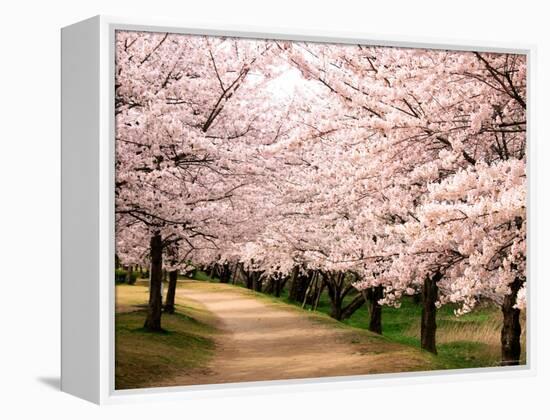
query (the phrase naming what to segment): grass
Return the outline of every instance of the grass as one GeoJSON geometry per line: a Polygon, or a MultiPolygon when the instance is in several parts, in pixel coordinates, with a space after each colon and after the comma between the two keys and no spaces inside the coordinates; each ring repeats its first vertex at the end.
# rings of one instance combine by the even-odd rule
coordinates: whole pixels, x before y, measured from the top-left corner
{"type": "Polygon", "coordinates": [[[213,315],[195,303],[179,297],[176,298],[176,312],[172,314],[163,314],[162,323],[165,332],[161,333],[146,332],[143,328],[146,312],[143,302],[147,302],[148,289],[141,281],[136,285],[116,285],[116,305],[117,311],[115,323],[116,332],[115,347],[115,389],[125,389],[151,387],[159,380],[196,369],[203,369],[213,355],[215,349],[213,338],[217,331],[213,326],[213,315]]]}
{"type": "MultiPolygon", "coordinates": [[[[454,314],[455,307],[451,305],[444,305],[437,311],[437,331],[436,340],[438,352],[437,358],[445,369],[473,368],[498,366],[500,362],[500,340],[501,314],[499,308],[494,305],[486,304],[480,306],[470,313],[459,317],[454,314]]],[[[382,321],[383,335],[396,342],[416,347],[420,347],[420,331],[421,305],[414,302],[412,298],[407,297],[402,300],[401,308],[383,307],[382,314],[382,321]]],[[[369,319],[368,309],[366,305],[354,313],[351,318],[343,321],[345,324],[364,329],[368,327],[369,319]]],[[[328,296],[325,292],[321,297],[317,310],[328,314],[330,310],[330,302],[328,296]]],[[[288,302],[286,292],[282,299],[288,302]]],[[[525,333],[522,337],[525,350],[525,333]]],[[[523,363],[525,363],[525,352],[523,352],[523,363]]]]}
{"type": "Polygon", "coordinates": [[[199,270],[196,270],[192,278],[193,280],[202,281],[214,281],[214,279],[209,276],[204,272],[199,270]]]}
{"type": "MultiPolygon", "coordinates": [[[[479,309],[472,313],[459,317],[454,316],[454,308],[450,305],[445,305],[438,310],[437,317],[437,331],[436,340],[438,351],[438,358],[446,369],[484,367],[498,365],[500,358],[499,347],[494,347],[480,338],[474,339],[474,333],[479,330],[487,331],[487,320],[495,314],[496,308],[490,307],[479,309]]],[[[420,347],[420,328],[421,306],[409,298],[405,298],[400,308],[383,307],[382,317],[383,334],[392,340],[417,347],[420,347]]],[[[351,325],[364,326],[368,325],[369,317],[367,307],[363,307],[345,322],[351,325]]],[[[498,326],[494,329],[491,323],[490,334],[494,335],[499,333],[498,326]]]]}
{"type": "MultiPolygon", "coordinates": [[[[459,317],[454,314],[455,307],[451,305],[444,305],[437,311],[437,331],[436,340],[438,352],[437,359],[442,369],[450,369],[488,367],[498,366],[500,362],[500,331],[502,323],[501,313],[499,307],[487,303],[480,306],[470,313],[459,317]]],[[[383,307],[382,316],[382,325],[384,337],[399,343],[420,348],[420,329],[421,305],[414,302],[412,298],[407,297],[403,299],[401,308],[383,307]]],[[[350,319],[342,322],[347,325],[362,329],[368,328],[369,320],[368,307],[365,305],[354,313],[350,319]]],[[[317,311],[326,315],[330,314],[330,301],[326,291],[322,294],[317,311]]],[[[284,289],[279,299],[265,294],[274,302],[282,302],[301,307],[300,303],[288,301],[288,289],[284,289]]],[[[522,363],[525,364],[525,334],[522,334],[522,363]]],[[[217,280],[209,277],[204,273],[200,273],[200,279],[213,282],[217,280]]],[[[522,319],[522,330],[525,331],[525,319],[522,319]]],[[[347,297],[344,304],[346,304],[354,297],[347,297]]]]}

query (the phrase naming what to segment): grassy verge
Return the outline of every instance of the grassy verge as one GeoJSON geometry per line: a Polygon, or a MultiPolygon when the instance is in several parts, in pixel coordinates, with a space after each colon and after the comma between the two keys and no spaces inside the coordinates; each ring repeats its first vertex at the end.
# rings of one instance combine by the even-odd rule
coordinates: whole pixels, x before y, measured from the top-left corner
{"type": "MultiPolygon", "coordinates": [[[[479,307],[470,313],[459,317],[454,314],[455,306],[446,304],[437,311],[437,334],[436,339],[438,351],[437,358],[445,369],[469,368],[498,366],[500,362],[500,340],[501,314],[498,307],[487,304],[479,307]]],[[[383,307],[382,320],[383,335],[394,341],[416,347],[420,347],[420,333],[421,305],[414,303],[413,298],[404,298],[400,308],[383,307]]],[[[367,328],[370,318],[366,304],[354,313],[352,317],[343,323],[360,328],[367,328]]],[[[322,295],[318,310],[328,314],[330,310],[330,303],[327,294],[322,295]]],[[[525,337],[523,337],[523,348],[525,348],[525,337]]],[[[288,302],[286,294],[283,299],[288,302]]]]}
{"type": "MultiPolygon", "coordinates": [[[[437,315],[437,323],[438,327],[436,339],[438,351],[438,359],[446,369],[461,368],[487,367],[498,365],[500,359],[499,346],[494,344],[494,336],[499,334],[499,325],[493,321],[499,315],[494,307],[484,307],[462,317],[455,317],[453,306],[447,305],[439,309],[437,315]],[[478,334],[474,339],[477,331],[485,331],[488,335],[484,338],[478,334]]],[[[417,347],[420,347],[420,328],[421,306],[406,298],[399,309],[383,307],[383,334],[395,341],[417,347]]],[[[367,327],[369,320],[368,310],[364,306],[345,323],[352,325],[367,327]]]]}
{"type": "Polygon", "coordinates": [[[115,322],[116,333],[115,344],[115,389],[126,389],[152,387],[158,381],[183,372],[199,369],[204,369],[214,352],[213,336],[217,333],[213,325],[213,315],[197,304],[177,296],[176,301],[176,314],[163,314],[162,322],[165,333],[151,333],[142,329],[146,313],[143,303],[147,301],[148,291],[146,285],[138,284],[133,286],[121,285],[116,286],[116,304],[117,310],[115,322]]]}

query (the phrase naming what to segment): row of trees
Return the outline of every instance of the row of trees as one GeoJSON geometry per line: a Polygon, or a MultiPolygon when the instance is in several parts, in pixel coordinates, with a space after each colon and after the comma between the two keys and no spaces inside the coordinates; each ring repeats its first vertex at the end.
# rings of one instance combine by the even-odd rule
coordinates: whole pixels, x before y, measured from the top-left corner
{"type": "Polygon", "coordinates": [[[151,273],[150,303],[145,328],[161,330],[160,289],[163,269],[177,273],[199,266],[216,266],[225,280],[231,267],[243,271],[252,288],[267,287],[279,290],[286,280],[300,299],[326,288],[332,303],[332,316],[343,320],[366,301],[370,301],[372,330],[381,332],[381,305],[399,306],[403,295],[418,295],[422,300],[421,344],[424,349],[436,353],[436,309],[444,303],[456,303],[458,316],[471,310],[483,299],[497,303],[503,311],[502,364],[520,363],[520,311],[525,308],[526,274],[526,56],[518,55],[236,39],[118,31],[116,54],[116,188],[117,254],[125,264],[149,265],[151,273]],[[359,294],[344,307],[344,298],[357,290],[359,294]]]}

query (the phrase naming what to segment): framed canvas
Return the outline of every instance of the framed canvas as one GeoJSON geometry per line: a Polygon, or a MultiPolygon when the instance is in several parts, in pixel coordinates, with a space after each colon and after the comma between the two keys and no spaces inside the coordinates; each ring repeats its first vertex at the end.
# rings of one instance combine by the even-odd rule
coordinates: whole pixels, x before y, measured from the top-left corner
{"type": "Polygon", "coordinates": [[[532,280],[528,286],[528,198],[529,90],[533,47],[487,44],[377,38],[373,35],[289,32],[265,28],[199,27],[162,22],[147,22],[98,16],[62,29],[62,390],[97,403],[143,399],[182,398],[305,389],[360,386],[534,373],[531,342],[532,280]]]}

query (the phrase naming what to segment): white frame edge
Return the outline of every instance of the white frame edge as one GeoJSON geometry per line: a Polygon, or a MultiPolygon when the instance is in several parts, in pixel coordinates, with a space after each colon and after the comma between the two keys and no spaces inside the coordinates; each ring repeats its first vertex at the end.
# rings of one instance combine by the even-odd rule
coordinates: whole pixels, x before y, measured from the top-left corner
{"type": "Polygon", "coordinates": [[[62,165],[61,172],[61,274],[62,278],[61,299],[61,390],[98,403],[100,399],[99,381],[101,373],[99,349],[100,343],[100,310],[99,281],[100,276],[99,255],[99,220],[98,215],[100,190],[99,185],[98,148],[100,141],[100,95],[101,85],[99,76],[100,54],[99,33],[100,19],[96,17],[62,29],[61,37],[62,48],[61,67],[61,131],[62,135],[61,156],[62,165]]]}
{"type": "Polygon", "coordinates": [[[532,166],[535,155],[533,110],[535,46],[492,42],[429,39],[414,37],[414,41],[404,37],[283,28],[202,24],[149,19],[133,19],[98,16],[62,29],[62,300],[62,390],[98,404],[109,403],[168,400],[210,397],[266,394],[335,389],[365,388],[372,386],[390,386],[532,376],[536,374],[534,300],[536,285],[533,279],[533,258],[534,230],[530,228],[537,216],[531,191],[535,181],[532,166]],[[250,38],[285,39],[299,41],[373,44],[386,46],[521,53],[528,55],[528,209],[529,277],[527,325],[527,365],[521,366],[336,377],[330,378],[286,380],[125,390],[114,389],[114,170],[114,35],[116,30],[140,30],[216,36],[221,35],[250,38]]]}

